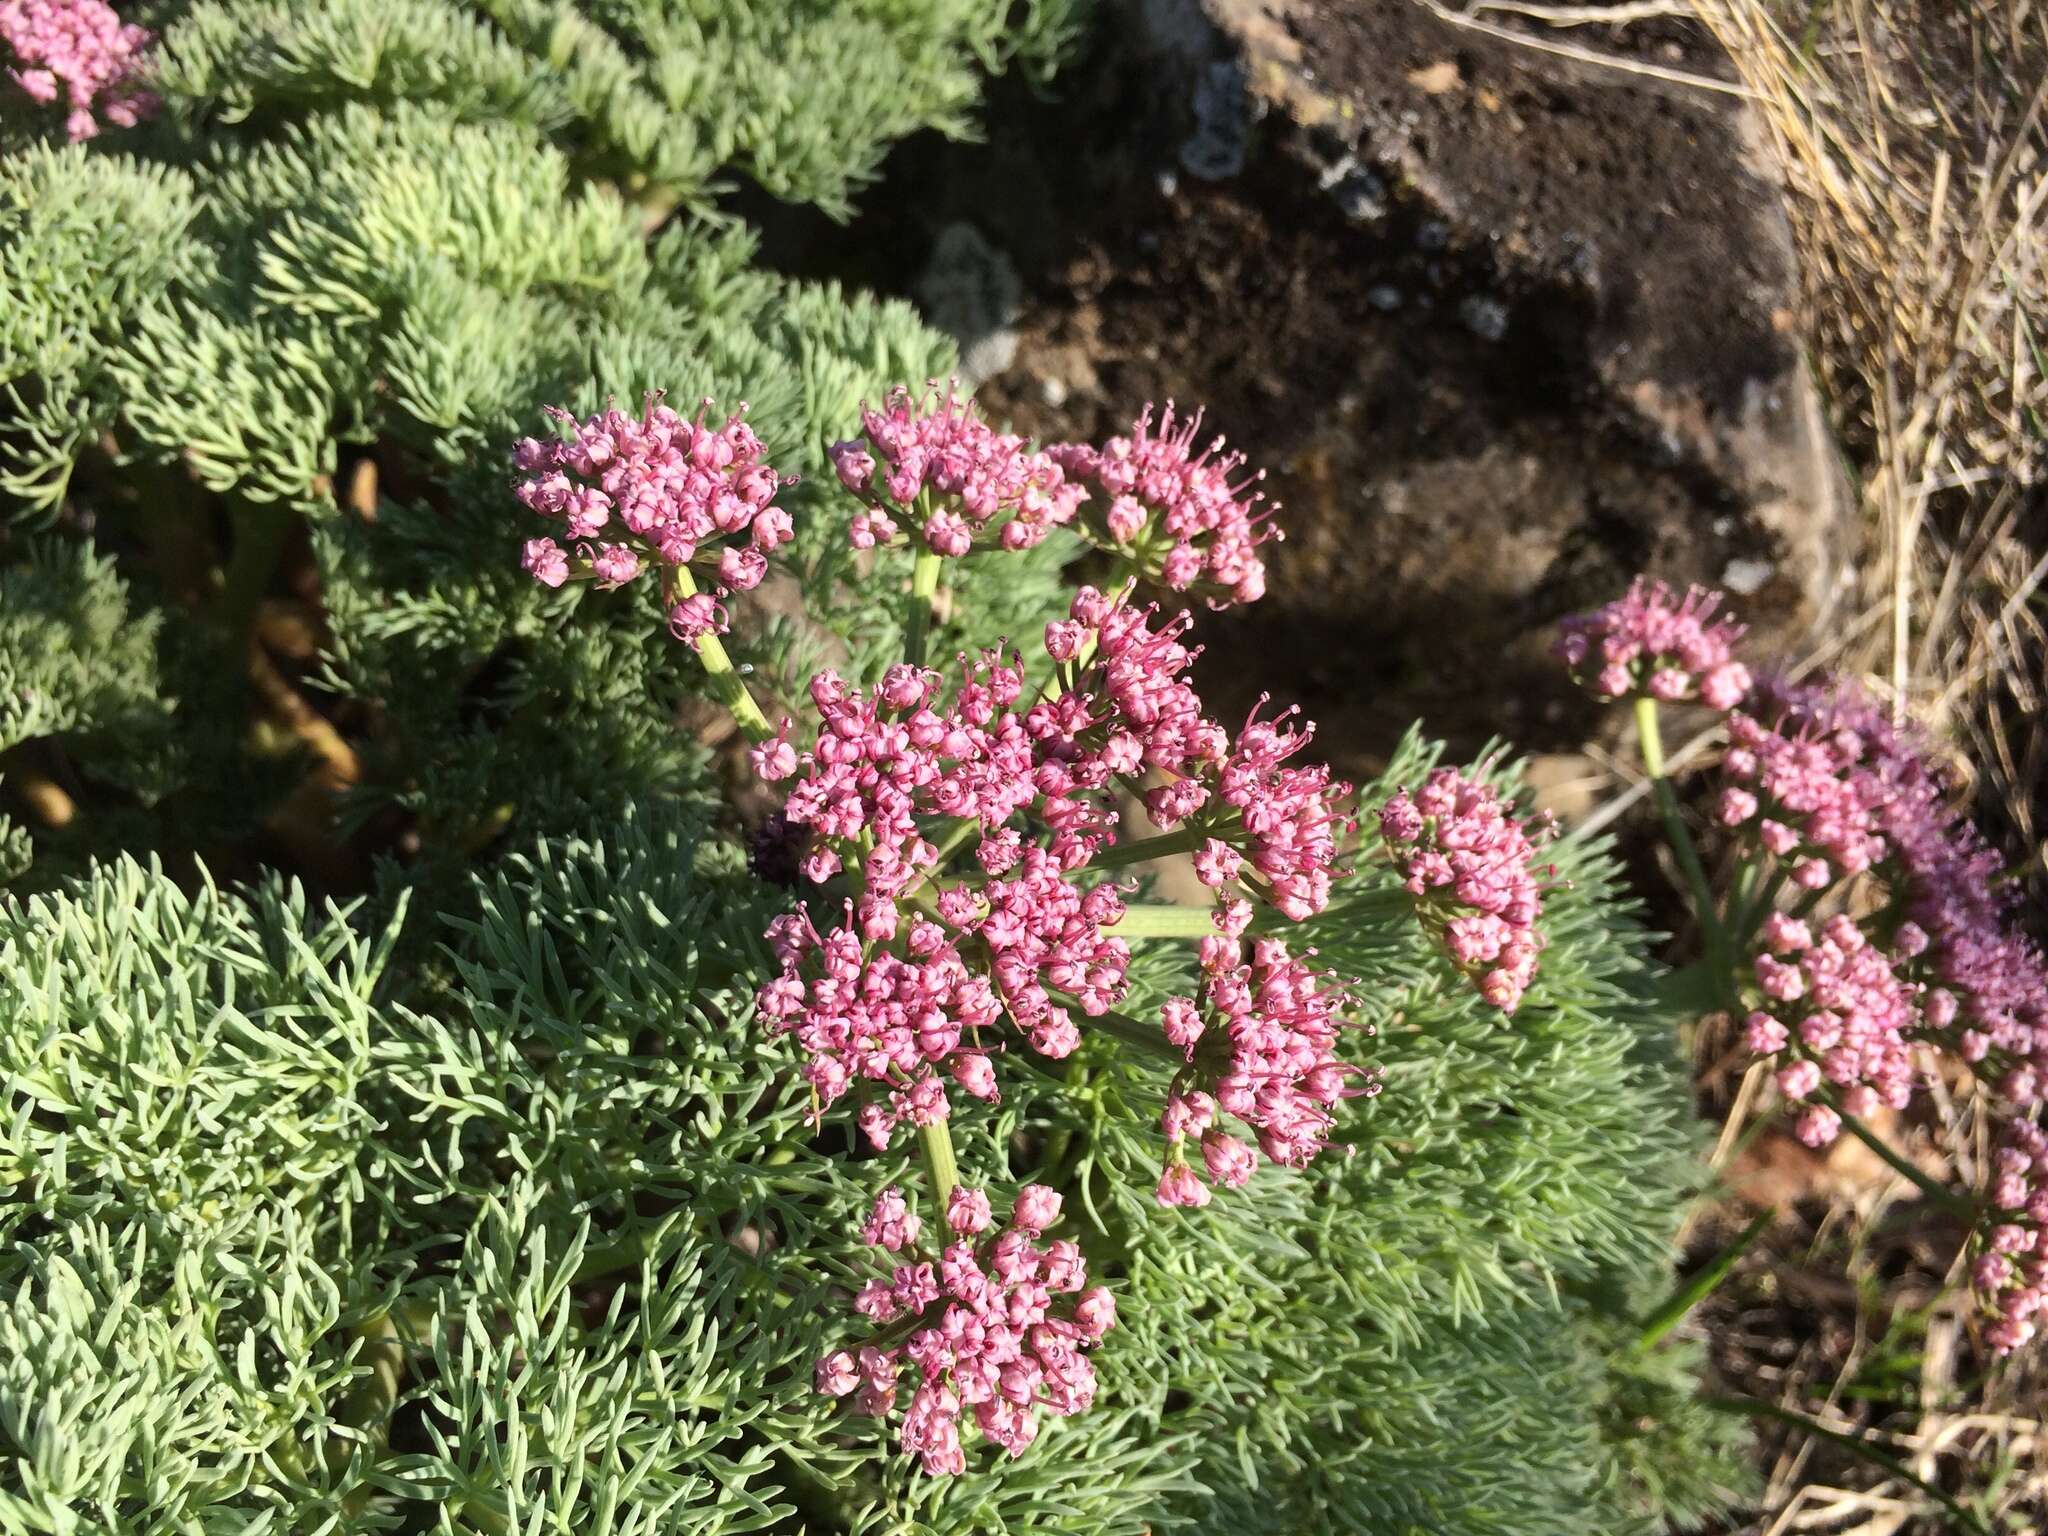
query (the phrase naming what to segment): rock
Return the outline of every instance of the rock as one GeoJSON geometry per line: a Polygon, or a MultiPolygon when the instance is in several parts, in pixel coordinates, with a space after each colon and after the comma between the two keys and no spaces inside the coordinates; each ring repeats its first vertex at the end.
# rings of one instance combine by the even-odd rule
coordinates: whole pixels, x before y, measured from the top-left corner
{"type": "Polygon", "coordinates": [[[971,389],[987,378],[1008,369],[1015,360],[1018,341],[1013,327],[1022,291],[1012,262],[970,223],[955,222],[940,228],[914,292],[929,323],[951,335],[959,347],[961,381],[971,389]]]}
{"type": "MultiPolygon", "coordinates": [[[[1831,618],[1844,589],[1853,510],[1789,319],[1798,287],[1781,191],[1762,174],[1753,123],[1736,97],[1558,57],[1445,21],[1412,0],[1148,0],[1133,11],[1162,77],[1190,82],[1236,64],[1262,128],[1242,176],[1178,212],[1159,254],[1141,263],[1168,289],[1175,238],[1192,253],[1234,238],[1241,251],[1180,270],[1204,294],[1173,323],[1191,337],[1226,329],[1259,355],[1189,345],[1145,392],[1213,401],[1213,423],[1275,471],[1292,542],[1276,553],[1272,596],[1210,645],[1294,659],[1322,711],[1350,713],[1331,743],[1342,757],[1416,713],[1470,746],[1499,729],[1528,744],[1570,745],[1590,724],[1543,654],[1558,615],[1616,592],[1637,568],[1736,588],[1764,646],[1794,647],[1831,618]],[[1349,230],[1344,191],[1364,175],[1397,189],[1406,245],[1349,230]],[[1402,288],[1422,290],[1412,307],[1388,303],[1402,288]]],[[[1683,68],[1707,75],[1724,66],[1702,37],[1682,35],[1683,68]]]]}

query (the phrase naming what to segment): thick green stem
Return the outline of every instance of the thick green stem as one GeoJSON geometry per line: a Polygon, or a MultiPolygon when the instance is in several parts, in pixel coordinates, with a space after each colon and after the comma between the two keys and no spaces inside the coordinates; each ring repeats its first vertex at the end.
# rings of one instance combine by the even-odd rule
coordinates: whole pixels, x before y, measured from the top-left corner
{"type": "Polygon", "coordinates": [[[1112,868],[1192,851],[1201,845],[1205,834],[1196,829],[1191,828],[1102,849],[1091,861],[1094,868],[1112,868]]]}
{"type": "Polygon", "coordinates": [[[357,1326],[352,1332],[363,1344],[358,1360],[370,1370],[368,1375],[360,1379],[343,1405],[340,1421],[356,1429],[381,1431],[396,1404],[404,1361],[404,1347],[397,1324],[389,1313],[382,1313],[357,1326]]]}
{"type": "MultiPolygon", "coordinates": [[[[909,602],[904,625],[904,659],[910,666],[923,666],[938,586],[942,557],[927,547],[920,547],[915,557],[909,602]]],[[[919,1141],[930,1192],[935,1203],[933,1219],[943,1223],[952,1192],[959,1183],[958,1165],[948,1123],[943,1120],[919,1128],[919,1141]]],[[[955,829],[948,841],[949,849],[964,841],[975,825],[970,821],[955,829]]]]}
{"type": "Polygon", "coordinates": [[[922,666],[936,598],[942,557],[928,548],[920,548],[915,558],[909,604],[906,616],[904,642],[906,661],[913,666],[922,666]]]}
{"type": "Polygon", "coordinates": [[[936,1205],[933,1221],[943,1222],[952,1192],[960,1181],[956,1157],[947,1120],[941,1120],[917,1129],[928,1182],[936,1205]]]}
{"type": "Polygon", "coordinates": [[[1205,906],[1142,904],[1127,907],[1122,918],[1115,924],[1104,928],[1103,932],[1129,939],[1201,939],[1217,933],[1212,908],[1205,906]]]}
{"type": "Polygon", "coordinates": [[[1641,754],[1666,831],[1691,893],[1710,959],[1726,990],[1732,961],[1705,872],[1680,811],[1676,796],[1665,769],[1656,700],[1646,694],[1637,699],[1635,710],[1641,754]]]}
{"type": "MultiPolygon", "coordinates": [[[[694,649],[717,695],[745,734],[755,742],[767,741],[776,733],[754,700],[718,637],[708,633],[695,640],[694,649]]],[[[697,594],[697,589],[686,566],[673,567],[673,590],[676,596],[686,598],[697,594]]]]}

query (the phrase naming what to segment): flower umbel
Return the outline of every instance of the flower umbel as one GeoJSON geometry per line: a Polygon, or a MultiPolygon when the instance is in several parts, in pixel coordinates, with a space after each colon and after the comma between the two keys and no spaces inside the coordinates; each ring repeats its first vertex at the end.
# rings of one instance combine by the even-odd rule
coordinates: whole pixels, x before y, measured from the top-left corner
{"type": "Polygon", "coordinates": [[[1221,934],[1203,941],[1200,1005],[1181,997],[1168,998],[1161,1012],[1166,1038],[1186,1055],[1189,1067],[1176,1076],[1162,1120],[1170,1155],[1156,1194],[1162,1205],[1205,1205],[1211,1193],[1185,1158],[1185,1142],[1197,1140],[1208,1178],[1229,1189],[1247,1183],[1259,1161],[1253,1149],[1216,1125],[1220,1113],[1247,1126],[1266,1158],[1286,1167],[1304,1167],[1325,1147],[1334,1122],[1333,1107],[1346,1097],[1372,1097],[1381,1088],[1377,1075],[1338,1056],[1344,988],[1291,954],[1283,940],[1264,938],[1252,942],[1249,961],[1242,956],[1240,940],[1221,934]]]}
{"type": "Polygon", "coordinates": [[[1201,413],[1177,420],[1170,401],[1156,420],[1149,406],[1126,435],[1111,439],[1099,449],[1083,445],[1056,445],[1049,453],[1071,479],[1089,488],[1091,531],[1132,563],[1139,573],[1175,591],[1200,595],[1214,607],[1254,602],[1265,593],[1267,571],[1257,551],[1261,544],[1282,537],[1256,487],[1264,472],[1240,475],[1246,460],[1241,453],[1225,453],[1220,435],[1197,450],[1201,413]]]}
{"type": "Polygon", "coordinates": [[[1322,769],[1289,764],[1309,734],[1254,720],[1237,742],[1207,717],[1185,675],[1194,655],[1178,641],[1184,625],[1084,588],[1069,619],[1049,627],[1045,649],[1058,670],[1054,687],[1031,693],[1018,655],[995,650],[965,661],[950,691],[937,672],[900,665],[863,691],[826,672],[811,683],[820,723],[809,751],[799,753],[783,733],[754,751],[762,777],[791,783],[782,813],[791,826],[812,829],[799,867],[812,884],[840,883],[841,926],[820,935],[807,906],[782,921],[775,938],[783,973],[760,992],[762,1018],[797,1037],[822,1106],[860,1088],[862,1128],[880,1146],[903,1119],[927,1126],[948,1115],[942,1072],[978,1098],[997,1095],[991,1055],[1011,1031],[1039,1055],[1060,1059],[1078,1047],[1086,1021],[1101,1018],[1125,997],[1129,946],[1115,931],[1125,912],[1121,889],[1103,877],[1122,851],[1117,793],[1157,778],[1146,799],[1155,820],[1202,847],[1201,866],[1226,910],[1251,909],[1224,889],[1244,891],[1298,920],[1327,903],[1343,786],[1322,769]]]}
{"type": "Polygon", "coordinates": [[[1082,1251],[1071,1239],[1040,1240],[1059,1217],[1061,1197],[1053,1190],[1033,1184],[1018,1192],[1009,1224],[996,1231],[985,1191],[957,1186],[944,1217],[949,1240],[933,1256],[915,1247],[919,1228],[896,1189],[884,1191],[865,1230],[869,1241],[898,1257],[888,1278],[871,1281],[855,1299],[856,1310],[884,1331],[856,1350],[838,1349],[816,1362],[816,1390],[834,1397],[853,1395],[855,1411],[885,1417],[894,1410],[905,1370],[913,1375],[898,1442],[930,1474],[957,1474],[967,1469],[961,1422],[969,1419],[984,1439],[1017,1457],[1037,1438],[1040,1413],[1061,1417],[1083,1412],[1093,1403],[1097,1378],[1086,1353],[1116,1325],[1116,1301],[1105,1287],[1088,1288],[1082,1251]]]}
{"type": "Polygon", "coordinates": [[[1733,656],[1733,646],[1743,633],[1742,626],[1714,618],[1720,595],[1695,586],[1679,599],[1664,582],[1638,577],[1626,595],[1593,612],[1564,620],[1556,650],[1576,677],[1586,678],[1597,695],[1619,699],[1645,693],[1665,703],[1697,698],[1712,708],[1725,710],[1738,704],[1751,685],[1749,670],[1733,656]]]}
{"type": "Polygon", "coordinates": [[[1536,925],[1542,907],[1536,843],[1494,789],[1452,767],[1436,769],[1419,791],[1401,791],[1378,813],[1382,834],[1425,930],[1440,944],[1460,971],[1473,979],[1485,1000],[1505,1013],[1514,1013],[1532,981],[1545,940],[1536,925]]]}
{"type": "Polygon", "coordinates": [[[579,422],[564,410],[549,409],[565,430],[562,440],[521,440],[514,461],[523,477],[515,493],[530,510],[562,523],[567,549],[551,536],[527,541],[521,563],[540,584],[556,588],[575,574],[612,588],[632,582],[646,570],[660,571],[671,631],[686,643],[727,631],[724,597],[759,586],[771,555],[794,536],[789,515],[772,502],[786,480],[763,461],[763,446],[738,411],[717,426],[682,418],[649,393],[638,420],[613,407],[579,422]],[[699,591],[688,570],[699,565],[710,591],[699,591]]]}
{"type": "Polygon", "coordinates": [[[863,407],[863,437],[834,444],[830,453],[839,482],[865,505],[852,524],[852,541],[857,548],[871,548],[895,538],[904,519],[914,522],[913,535],[934,553],[958,557],[980,542],[1016,551],[1040,543],[1053,528],[1070,522],[1087,492],[1069,481],[1051,455],[1030,449],[1023,438],[995,431],[977,415],[971,402],[932,382],[919,397],[899,385],[877,409],[863,407]]]}
{"type": "Polygon", "coordinates": [[[6,75],[34,102],[66,108],[65,130],[73,143],[98,134],[102,121],[129,128],[158,108],[157,96],[136,84],[143,56],[156,39],[148,29],[123,22],[103,0],[0,0],[0,43],[13,58],[6,75]]]}

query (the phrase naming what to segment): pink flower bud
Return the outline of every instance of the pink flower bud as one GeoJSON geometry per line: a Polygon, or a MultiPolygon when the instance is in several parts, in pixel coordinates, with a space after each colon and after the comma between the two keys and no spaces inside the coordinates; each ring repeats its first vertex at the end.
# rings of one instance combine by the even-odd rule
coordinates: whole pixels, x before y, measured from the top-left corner
{"type": "Polygon", "coordinates": [[[1747,667],[1737,662],[1730,662],[1709,671],[1702,680],[1700,692],[1702,700],[1711,708],[1725,712],[1737,707],[1751,688],[1753,680],[1747,667]]]}
{"type": "Polygon", "coordinates": [[[1723,825],[1729,827],[1739,826],[1754,816],[1758,809],[1758,802],[1755,796],[1746,790],[1733,786],[1724,789],[1719,801],[1718,816],[1723,825]]]}
{"type": "Polygon", "coordinates": [[[992,1216],[990,1202],[985,1191],[960,1185],[954,1188],[949,1198],[947,1213],[948,1225],[957,1233],[968,1235],[980,1233],[991,1224],[992,1216]]]}
{"type": "Polygon", "coordinates": [[[1172,996],[1162,1004],[1162,1025],[1168,1040],[1192,1059],[1194,1049],[1204,1031],[1204,1025],[1194,1003],[1185,997],[1172,996]]]}
{"type": "Polygon", "coordinates": [[[1117,1311],[1114,1295],[1104,1286],[1095,1286],[1082,1293],[1075,1305],[1074,1321],[1084,1337],[1092,1341],[1099,1341],[1115,1326],[1117,1311]]]}
{"type": "Polygon", "coordinates": [[[836,476],[845,489],[857,495],[865,494],[872,484],[876,467],[875,460],[857,440],[834,443],[828,451],[836,476]]]}
{"type": "Polygon", "coordinates": [[[1813,1061],[1803,1059],[1788,1064],[1776,1073],[1776,1082],[1781,1093],[1788,1099],[1802,1100],[1809,1096],[1819,1085],[1821,1078],[1820,1069],[1813,1061]]]}
{"type": "Polygon", "coordinates": [[[1212,1130],[1203,1137],[1201,1145],[1204,1161],[1211,1177],[1217,1184],[1227,1188],[1241,1187],[1251,1178],[1256,1166],[1256,1156],[1251,1148],[1242,1142],[1222,1132],[1212,1130]]]}
{"type": "Polygon", "coordinates": [[[1787,1044],[1789,1036],[1784,1024],[1768,1013],[1757,1011],[1749,1014],[1745,1028],[1745,1038],[1748,1048],[1757,1055],[1766,1056],[1776,1053],[1787,1044]]]}
{"type": "Polygon", "coordinates": [[[1064,1198],[1056,1191],[1044,1185],[1028,1184],[1019,1191],[1014,1203],[1012,1216],[1013,1224],[1022,1231],[1035,1235],[1054,1224],[1059,1218],[1064,1198]]]}
{"type": "Polygon", "coordinates": [[[1157,1202],[1162,1206],[1202,1207],[1209,1203],[1211,1196],[1210,1191],[1186,1164],[1175,1163],[1167,1166],[1159,1181],[1156,1192],[1157,1202]]]}
{"type": "Polygon", "coordinates": [[[1840,1117],[1834,1110],[1825,1105],[1815,1104],[1806,1107],[1796,1120],[1794,1130],[1797,1139],[1810,1148],[1819,1149],[1834,1141],[1839,1133],[1840,1117]]]}
{"type": "Polygon", "coordinates": [[[558,589],[567,579],[569,572],[566,554],[552,539],[542,537],[525,542],[522,558],[522,566],[539,584],[558,589]]]}
{"type": "Polygon", "coordinates": [[[972,1096],[987,1102],[998,1102],[1000,1097],[995,1071],[988,1057],[977,1053],[966,1053],[952,1057],[950,1064],[952,1074],[961,1087],[972,1096]]]}
{"type": "Polygon", "coordinates": [[[858,1385],[860,1378],[854,1357],[849,1351],[839,1350],[820,1358],[814,1368],[815,1390],[822,1395],[838,1397],[848,1394],[858,1385]]]}

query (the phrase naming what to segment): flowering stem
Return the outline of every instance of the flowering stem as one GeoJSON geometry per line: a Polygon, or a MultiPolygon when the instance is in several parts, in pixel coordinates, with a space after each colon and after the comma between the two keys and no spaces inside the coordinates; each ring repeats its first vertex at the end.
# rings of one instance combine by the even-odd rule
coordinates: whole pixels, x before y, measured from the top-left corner
{"type": "Polygon", "coordinates": [[[1706,876],[1665,769],[1656,700],[1647,694],[1637,697],[1635,709],[1641,755],[1655,795],[1667,835],[1688,884],[1710,956],[1719,972],[1725,972],[1732,963],[1706,876]]]}
{"type": "MultiPolygon", "coordinates": [[[[694,644],[697,655],[718,697],[750,740],[762,743],[776,734],[754,700],[717,635],[706,633],[698,637],[694,644]]],[[[686,566],[678,565],[672,568],[672,593],[684,598],[696,595],[698,590],[686,566]]]]}
{"type": "Polygon", "coordinates": [[[1105,848],[1098,852],[1092,862],[1096,868],[1110,868],[1193,851],[1202,843],[1204,833],[1192,827],[1182,830],[1105,848]]]}
{"type": "MultiPolygon", "coordinates": [[[[915,558],[904,635],[904,658],[911,666],[922,667],[940,575],[941,555],[927,547],[920,547],[915,558]]],[[[941,1120],[917,1129],[929,1187],[935,1203],[935,1219],[943,1220],[954,1188],[959,1184],[959,1173],[948,1121],[941,1120]]],[[[957,846],[976,825],[969,819],[948,840],[949,846],[957,846]]]]}
{"type": "Polygon", "coordinates": [[[1129,939],[1201,939],[1217,932],[1210,906],[1141,904],[1127,907],[1122,918],[1103,931],[1129,939]]]}
{"type": "Polygon", "coordinates": [[[942,557],[928,548],[920,548],[916,556],[912,578],[910,604],[906,617],[904,644],[906,661],[913,666],[922,666],[937,589],[942,557]]]}

